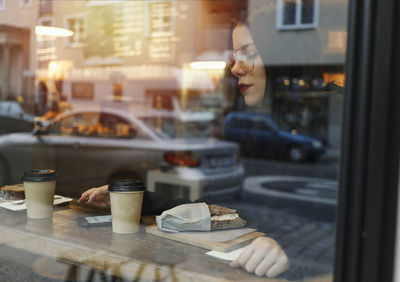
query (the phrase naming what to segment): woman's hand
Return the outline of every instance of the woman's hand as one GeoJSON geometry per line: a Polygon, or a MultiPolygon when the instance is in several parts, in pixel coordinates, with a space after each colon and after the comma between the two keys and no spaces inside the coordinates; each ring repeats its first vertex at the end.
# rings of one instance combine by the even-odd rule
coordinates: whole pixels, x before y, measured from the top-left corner
{"type": "Polygon", "coordinates": [[[254,240],[243,250],[239,257],[231,263],[231,267],[237,267],[241,266],[251,273],[255,273],[257,276],[261,276],[274,277],[280,274],[289,268],[289,262],[288,258],[285,253],[276,241],[270,238],[266,237],[260,237],[254,240]]]}
{"type": "Polygon", "coordinates": [[[90,205],[99,208],[106,208],[110,207],[110,201],[108,189],[108,185],[106,185],[96,188],[92,188],[84,192],[78,200],[79,203],[82,203],[90,205]]]}

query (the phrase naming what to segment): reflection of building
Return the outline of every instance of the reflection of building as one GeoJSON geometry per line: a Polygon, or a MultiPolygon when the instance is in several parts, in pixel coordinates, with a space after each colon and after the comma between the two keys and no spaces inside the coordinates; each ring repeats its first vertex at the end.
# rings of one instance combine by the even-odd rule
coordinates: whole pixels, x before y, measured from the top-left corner
{"type": "Polygon", "coordinates": [[[340,141],[341,107],[343,100],[343,94],[340,89],[344,83],[344,68],[346,47],[347,25],[347,0],[319,0],[301,1],[271,0],[249,0],[249,11],[254,18],[261,13],[263,19],[256,24],[262,23],[262,31],[259,35],[258,42],[263,48],[263,61],[271,70],[273,83],[272,112],[281,115],[281,119],[303,132],[318,135],[334,146],[338,146],[340,141]]]}
{"type": "MultiPolygon", "coordinates": [[[[246,7],[246,1],[158,1],[53,1],[47,13],[40,13],[39,21],[44,21],[74,31],[74,35],[63,40],[54,40],[40,52],[51,51],[47,56],[38,57],[39,65],[38,74],[49,75],[46,65],[48,58],[53,57],[53,63],[72,61],[74,66],[63,74],[63,87],[62,91],[73,105],[82,107],[94,104],[120,107],[122,102],[144,107],[154,104],[153,98],[162,97],[165,101],[171,99],[170,93],[175,93],[183,108],[188,108],[189,96],[194,96],[215,94],[219,87],[218,83],[223,76],[223,70],[193,70],[188,63],[198,60],[223,60],[223,52],[227,50],[231,15],[246,7]],[[119,74],[123,79],[115,80],[115,74],[119,74]],[[209,57],[208,53],[215,57],[209,57]]],[[[222,91],[217,95],[223,95],[222,91]]]]}
{"type": "Polygon", "coordinates": [[[204,107],[204,101],[208,101],[208,107],[222,106],[217,102],[226,98],[231,99],[232,94],[224,96],[224,86],[220,79],[225,75],[222,70],[203,69],[195,72],[190,62],[197,61],[215,61],[224,60],[228,48],[232,18],[247,10],[251,14],[255,11],[263,13],[264,20],[259,40],[263,41],[264,63],[274,70],[274,95],[272,101],[272,112],[287,113],[283,118],[298,128],[329,136],[331,143],[338,143],[331,138],[338,135],[339,118],[342,95],[335,95],[328,91],[327,83],[342,81],[346,44],[346,30],[347,0],[331,0],[290,1],[280,0],[201,1],[28,1],[3,0],[4,6],[0,5],[0,91],[3,99],[11,95],[24,96],[25,101],[32,102],[34,97],[33,80],[56,84],[49,87],[49,101],[55,98],[52,92],[67,98],[72,104],[84,106],[93,104],[106,105],[113,103],[121,107],[121,102],[144,106],[157,104],[153,99],[159,99],[164,106],[172,101],[170,95],[176,95],[183,109],[189,108],[196,100],[196,108],[204,107]],[[35,36],[34,31],[35,25],[62,27],[74,32],[73,36],[62,38],[35,36]]]}
{"type": "Polygon", "coordinates": [[[26,93],[33,91],[34,55],[34,38],[33,33],[36,22],[35,10],[36,6],[34,1],[20,1],[6,0],[0,2],[0,99],[9,99],[26,97],[26,93]]]}

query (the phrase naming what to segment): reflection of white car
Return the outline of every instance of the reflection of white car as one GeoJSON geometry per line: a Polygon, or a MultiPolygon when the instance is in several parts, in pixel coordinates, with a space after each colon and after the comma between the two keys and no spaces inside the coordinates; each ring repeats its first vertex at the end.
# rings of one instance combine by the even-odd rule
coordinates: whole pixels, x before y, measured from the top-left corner
{"type": "MultiPolygon", "coordinates": [[[[239,180],[236,176],[232,179],[226,179],[232,172],[222,173],[211,175],[203,172],[199,170],[186,167],[177,167],[172,170],[164,167],[163,168],[149,171],[147,175],[147,186],[148,190],[157,192],[166,191],[173,197],[177,195],[181,197],[189,198],[193,201],[202,196],[216,196],[224,194],[235,193],[239,192],[242,180],[239,180]]],[[[180,138],[188,141],[198,139],[196,140],[206,139],[211,135],[211,125],[209,116],[205,115],[200,115],[185,119],[171,115],[143,115],[138,118],[142,121],[161,137],[168,139],[173,139],[180,138]]],[[[208,160],[208,165],[211,168],[226,167],[232,166],[233,159],[224,157],[213,157],[208,160]]]]}
{"type": "MultiPolygon", "coordinates": [[[[175,176],[180,180],[179,185],[164,187],[169,193],[189,196],[193,194],[190,190],[194,181],[199,181],[201,191],[196,195],[201,196],[205,193],[223,191],[232,193],[238,192],[242,184],[244,172],[242,164],[237,160],[238,146],[234,143],[216,140],[211,138],[199,137],[195,134],[188,134],[183,138],[174,138],[139,119],[116,110],[77,110],[64,113],[39,130],[35,130],[31,133],[24,133],[6,134],[0,137],[0,184],[20,182],[21,176],[24,170],[35,168],[51,168],[56,170],[58,176],[57,185],[57,192],[64,195],[76,197],[89,187],[108,183],[113,177],[136,176],[146,179],[146,172],[161,168],[164,173],[175,176]],[[188,180],[190,185],[182,185],[188,180]]],[[[188,127],[179,120],[169,123],[168,134],[175,130],[189,131],[198,127],[188,127]]]]}
{"type": "Polygon", "coordinates": [[[15,132],[31,131],[33,129],[34,121],[34,116],[24,111],[19,103],[15,101],[0,101],[0,134],[15,132]]]}

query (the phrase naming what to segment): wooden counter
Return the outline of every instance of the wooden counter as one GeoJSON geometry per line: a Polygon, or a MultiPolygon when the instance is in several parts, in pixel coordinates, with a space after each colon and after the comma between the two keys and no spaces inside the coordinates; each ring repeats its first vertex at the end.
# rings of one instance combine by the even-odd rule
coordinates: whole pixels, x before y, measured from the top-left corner
{"type": "MultiPolygon", "coordinates": [[[[63,262],[69,262],[76,272],[81,268],[89,268],[99,272],[106,273],[131,281],[154,281],[269,281],[265,278],[259,278],[248,273],[244,270],[231,268],[227,262],[206,255],[207,250],[166,239],[146,233],[144,226],[139,233],[132,235],[121,235],[112,233],[111,226],[86,228],[79,226],[76,222],[76,218],[83,216],[96,215],[92,212],[72,205],[55,208],[52,219],[34,220],[26,218],[26,211],[15,212],[0,208],[0,243],[13,248],[25,251],[41,256],[63,262]]],[[[281,279],[274,279],[270,281],[284,281],[281,279]]]]}

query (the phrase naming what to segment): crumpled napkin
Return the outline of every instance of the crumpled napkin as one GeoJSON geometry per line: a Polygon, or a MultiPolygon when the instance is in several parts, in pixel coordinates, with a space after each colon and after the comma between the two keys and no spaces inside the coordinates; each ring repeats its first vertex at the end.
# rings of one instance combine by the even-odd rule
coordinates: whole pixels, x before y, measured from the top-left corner
{"type": "Polygon", "coordinates": [[[186,204],[180,205],[168,210],[164,211],[161,215],[156,217],[157,227],[162,230],[171,232],[188,231],[211,231],[211,216],[208,207],[207,203],[195,203],[193,204],[186,204]]]}

